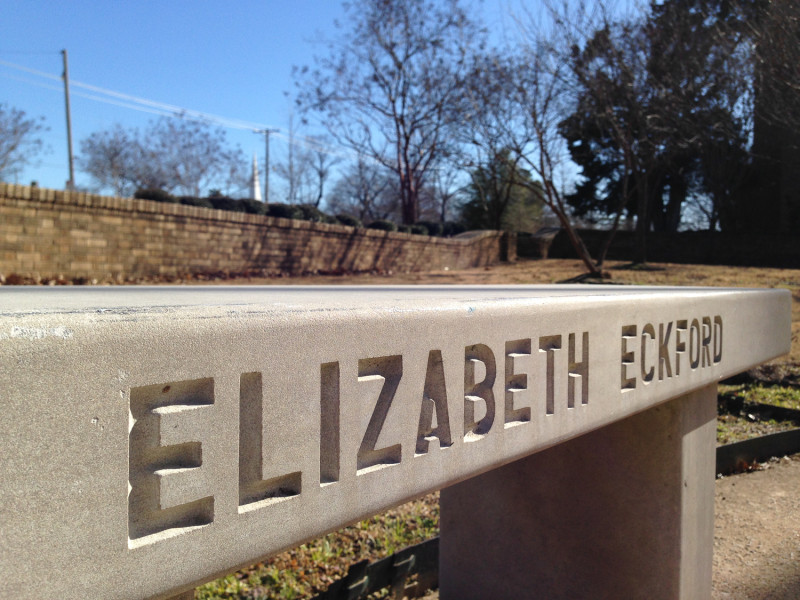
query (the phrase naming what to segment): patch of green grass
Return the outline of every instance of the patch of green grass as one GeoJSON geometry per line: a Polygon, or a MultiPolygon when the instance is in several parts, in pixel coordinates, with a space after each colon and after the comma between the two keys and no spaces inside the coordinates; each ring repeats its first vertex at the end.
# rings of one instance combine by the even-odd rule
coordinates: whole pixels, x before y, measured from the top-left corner
{"type": "Polygon", "coordinates": [[[195,592],[196,600],[291,600],[311,597],[326,589],[334,581],[345,576],[350,565],[365,559],[376,561],[402,549],[438,535],[439,510],[438,492],[400,506],[341,530],[316,539],[243,570],[199,587],[195,592]]]}
{"type": "Polygon", "coordinates": [[[721,445],[740,441],[785,430],[797,428],[800,424],[794,420],[783,417],[779,420],[773,417],[769,411],[757,406],[766,405],[800,410],[800,390],[795,386],[766,385],[755,382],[736,385],[720,385],[718,391],[717,443],[721,445]]]}
{"type": "Polygon", "coordinates": [[[800,410],[800,388],[789,386],[767,386],[755,383],[735,385],[719,385],[719,396],[725,398],[741,398],[745,404],[767,404],[780,407],[800,410]]]}

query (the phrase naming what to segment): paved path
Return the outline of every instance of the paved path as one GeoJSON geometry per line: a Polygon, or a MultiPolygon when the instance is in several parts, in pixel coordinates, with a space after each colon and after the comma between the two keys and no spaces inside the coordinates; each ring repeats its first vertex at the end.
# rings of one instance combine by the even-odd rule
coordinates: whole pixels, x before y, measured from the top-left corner
{"type": "Polygon", "coordinates": [[[786,458],[768,464],[766,470],[722,478],[716,484],[714,562],[714,600],[800,600],[800,454],[791,459],[786,458]]]}

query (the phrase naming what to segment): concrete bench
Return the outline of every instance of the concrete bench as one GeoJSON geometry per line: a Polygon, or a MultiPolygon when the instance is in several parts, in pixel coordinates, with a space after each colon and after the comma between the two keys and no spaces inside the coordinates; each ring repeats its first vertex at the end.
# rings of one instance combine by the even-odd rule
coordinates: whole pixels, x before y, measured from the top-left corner
{"type": "Polygon", "coordinates": [[[440,584],[442,598],[709,598],[712,553],[716,381],[790,350],[790,295],[786,291],[602,286],[515,286],[511,287],[257,288],[5,288],[0,298],[0,598],[164,598],[425,493],[441,488],[440,584]]]}

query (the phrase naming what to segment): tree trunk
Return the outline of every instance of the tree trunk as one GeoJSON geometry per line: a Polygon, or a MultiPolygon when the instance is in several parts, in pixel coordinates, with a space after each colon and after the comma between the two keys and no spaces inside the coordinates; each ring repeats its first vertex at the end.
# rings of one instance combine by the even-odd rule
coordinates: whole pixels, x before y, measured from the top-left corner
{"type": "Polygon", "coordinates": [[[637,221],[635,235],[635,253],[634,262],[644,265],[647,261],[647,234],[650,224],[649,214],[648,210],[649,206],[649,202],[647,180],[647,175],[639,175],[637,183],[638,199],[637,214],[637,221]]]}
{"type": "Polygon", "coordinates": [[[584,264],[588,271],[589,276],[596,277],[602,277],[602,272],[594,262],[588,250],[582,240],[578,235],[567,216],[561,211],[555,209],[551,204],[551,209],[553,209],[557,216],[579,258],[584,264]]]}

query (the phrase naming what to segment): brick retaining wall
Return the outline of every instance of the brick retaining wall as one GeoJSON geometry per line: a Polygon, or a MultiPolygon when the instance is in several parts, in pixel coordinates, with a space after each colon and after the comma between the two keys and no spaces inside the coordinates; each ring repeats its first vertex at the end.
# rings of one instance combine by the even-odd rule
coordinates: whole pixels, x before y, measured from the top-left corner
{"type": "Polygon", "coordinates": [[[348,271],[413,271],[468,268],[516,258],[515,238],[499,232],[472,232],[448,239],[278,218],[181,205],[0,183],[0,274],[37,274],[42,277],[74,277],[127,279],[132,277],[173,276],[203,273],[306,273],[348,271]]]}

